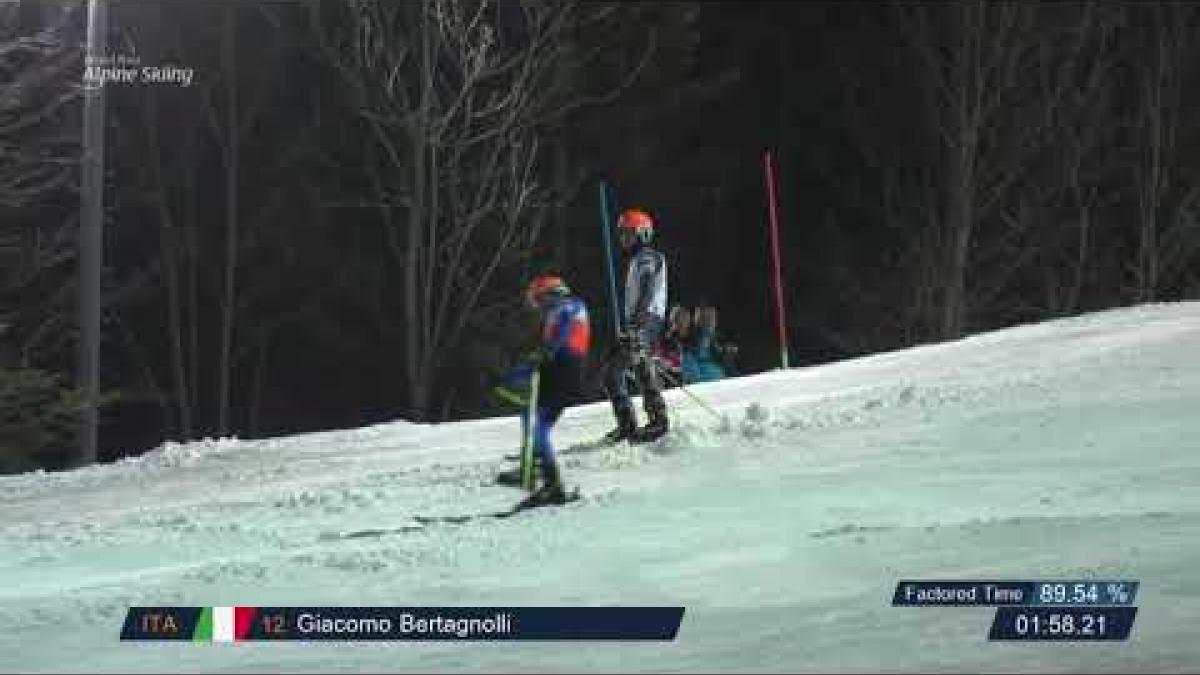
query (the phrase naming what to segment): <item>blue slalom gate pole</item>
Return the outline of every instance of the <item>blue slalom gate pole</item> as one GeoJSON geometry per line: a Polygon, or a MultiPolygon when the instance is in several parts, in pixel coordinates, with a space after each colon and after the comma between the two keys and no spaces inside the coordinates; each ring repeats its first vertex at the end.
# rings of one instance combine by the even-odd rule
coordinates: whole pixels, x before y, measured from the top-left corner
{"type": "Polygon", "coordinates": [[[600,192],[601,220],[602,237],[607,265],[607,275],[609,286],[610,311],[612,318],[614,330],[614,336],[620,336],[620,319],[615,272],[615,266],[612,247],[611,220],[608,197],[609,193],[606,182],[601,180],[599,184],[600,192]]]}

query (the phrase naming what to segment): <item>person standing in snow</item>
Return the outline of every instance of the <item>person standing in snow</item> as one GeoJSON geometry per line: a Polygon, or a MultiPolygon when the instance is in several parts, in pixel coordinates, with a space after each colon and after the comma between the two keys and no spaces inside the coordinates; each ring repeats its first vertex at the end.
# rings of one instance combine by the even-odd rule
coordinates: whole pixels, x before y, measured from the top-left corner
{"type": "Polygon", "coordinates": [[[668,314],[667,327],[663,337],[653,350],[654,356],[659,363],[666,376],[667,384],[681,381],[682,356],[690,337],[692,318],[692,313],[689,308],[677,305],[672,307],[668,314]]]}
{"type": "Polygon", "coordinates": [[[618,221],[619,242],[624,253],[628,256],[622,322],[617,348],[604,368],[605,388],[612,405],[617,424],[616,428],[604,437],[608,443],[622,440],[647,441],[662,437],[669,429],[666,404],[662,394],[662,389],[650,351],[659,341],[663,334],[667,304],[667,265],[665,256],[650,245],[654,235],[654,222],[650,215],[641,209],[629,209],[622,213],[618,221]],[[643,404],[648,420],[646,427],[638,428],[626,380],[631,370],[636,377],[643,396],[643,404]]]}
{"type": "Polygon", "coordinates": [[[539,373],[538,398],[533,420],[527,419],[528,409],[522,411],[522,428],[526,429],[533,423],[533,447],[536,464],[543,478],[543,484],[524,502],[529,505],[566,503],[567,498],[551,441],[551,432],[564,410],[582,400],[585,380],[584,375],[590,347],[591,331],[587,307],[583,300],[571,294],[569,287],[556,275],[543,275],[534,279],[525,290],[525,302],[539,313],[539,346],[522,365],[513,370],[501,381],[504,386],[522,385],[530,380],[535,370],[539,373]]]}
{"type": "Polygon", "coordinates": [[[725,348],[716,342],[717,313],[714,307],[698,307],[694,313],[694,324],[688,336],[681,358],[681,368],[682,382],[689,384],[720,380],[726,376],[726,372],[721,363],[721,357],[725,348]]]}

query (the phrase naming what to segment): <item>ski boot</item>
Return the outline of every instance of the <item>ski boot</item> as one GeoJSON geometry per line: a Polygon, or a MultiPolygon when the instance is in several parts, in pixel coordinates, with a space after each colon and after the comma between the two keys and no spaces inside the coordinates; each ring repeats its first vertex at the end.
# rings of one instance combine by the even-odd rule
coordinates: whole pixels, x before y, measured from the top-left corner
{"type": "Polygon", "coordinates": [[[669,431],[669,424],[666,405],[660,393],[656,396],[652,395],[648,396],[647,407],[648,421],[646,425],[636,430],[630,440],[637,442],[649,442],[659,439],[669,431]]]}
{"type": "Polygon", "coordinates": [[[633,437],[637,430],[637,425],[633,409],[628,403],[620,404],[613,402],[613,408],[618,426],[604,436],[603,441],[607,444],[614,444],[633,437]]]}
{"type": "MultiPolygon", "coordinates": [[[[495,479],[496,484],[508,486],[521,487],[523,480],[521,467],[518,463],[518,466],[514,468],[500,472],[495,479]]],[[[541,475],[540,459],[534,458],[534,480],[541,475]]]]}
{"type": "Polygon", "coordinates": [[[543,467],[545,479],[543,485],[521,503],[521,508],[526,508],[547,505],[562,505],[568,501],[568,497],[563,487],[557,462],[552,459],[543,467]]]}

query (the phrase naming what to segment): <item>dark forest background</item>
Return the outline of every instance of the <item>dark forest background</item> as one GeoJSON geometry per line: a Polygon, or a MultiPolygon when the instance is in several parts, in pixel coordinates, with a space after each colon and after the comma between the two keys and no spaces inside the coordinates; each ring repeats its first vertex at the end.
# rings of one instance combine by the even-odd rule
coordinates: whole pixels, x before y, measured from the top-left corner
{"type": "MultiPolygon", "coordinates": [[[[518,293],[533,272],[556,268],[590,304],[603,354],[608,318],[597,181],[609,182],[621,207],[640,206],[654,214],[672,269],[672,302],[716,305],[722,334],[740,345],[742,373],[777,367],[762,155],[770,147],[778,167],[789,346],[793,365],[801,366],[1121,305],[1200,296],[1200,4],[1156,2],[653,2],[418,0],[395,2],[109,2],[108,52],[195,70],[191,86],[134,84],[107,86],[102,460],[138,453],[169,439],[265,436],[405,419],[435,422],[496,413],[481,379],[511,363],[528,335],[518,293]]],[[[68,467],[74,452],[78,279],[80,92],[86,17],[84,2],[22,2],[0,5],[0,471],[68,467]]]]}

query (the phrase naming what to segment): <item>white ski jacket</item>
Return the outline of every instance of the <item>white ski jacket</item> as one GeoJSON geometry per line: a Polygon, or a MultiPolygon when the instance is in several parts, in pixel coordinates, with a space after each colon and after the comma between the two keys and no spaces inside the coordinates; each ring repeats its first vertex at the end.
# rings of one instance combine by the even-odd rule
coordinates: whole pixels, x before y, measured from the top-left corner
{"type": "Polygon", "coordinates": [[[664,255],[648,246],[643,246],[630,259],[627,270],[625,289],[625,320],[630,327],[641,327],[647,315],[656,316],[660,322],[665,320],[667,305],[667,263],[664,255]]]}

